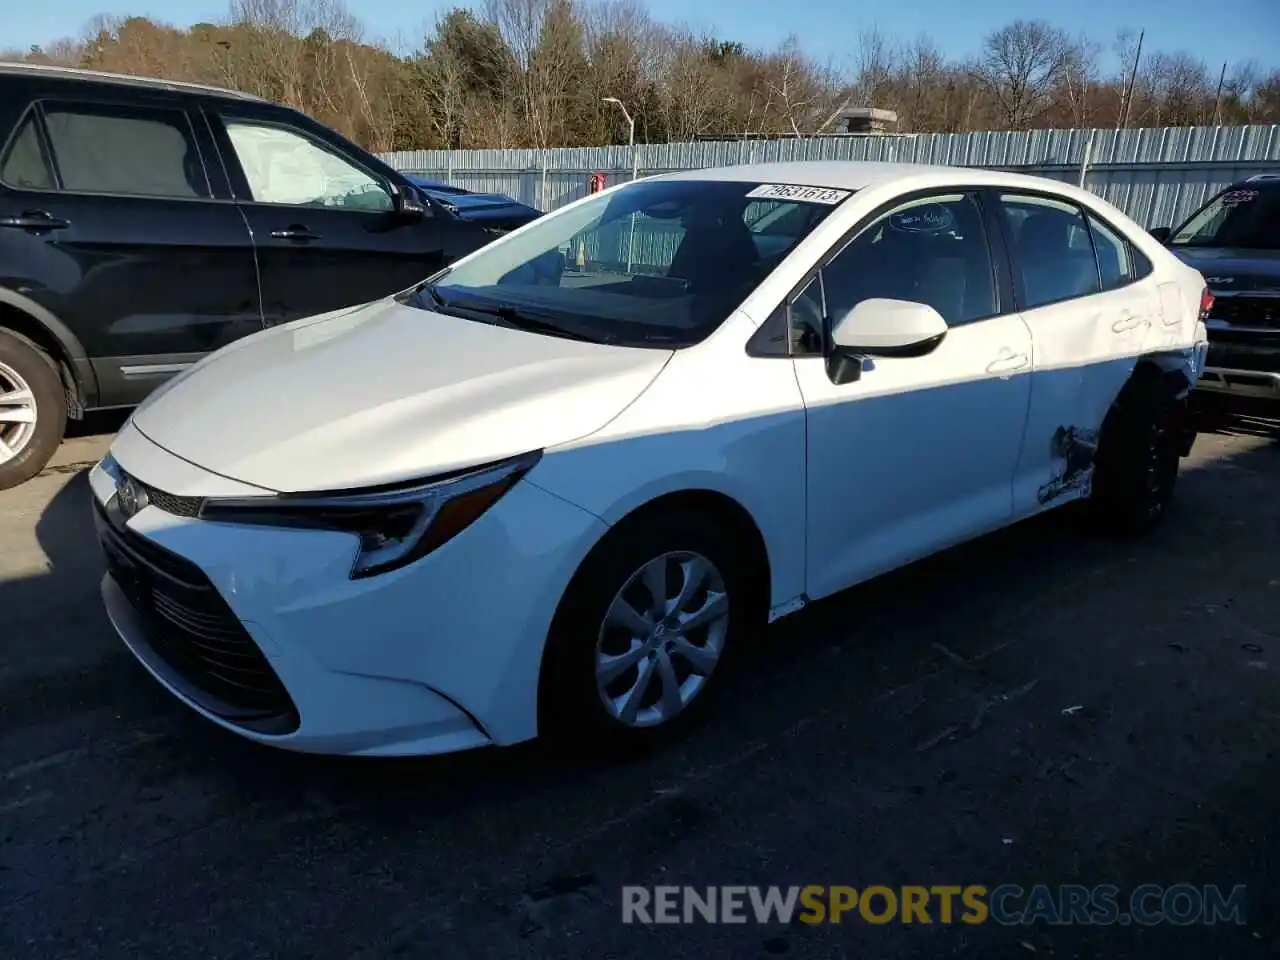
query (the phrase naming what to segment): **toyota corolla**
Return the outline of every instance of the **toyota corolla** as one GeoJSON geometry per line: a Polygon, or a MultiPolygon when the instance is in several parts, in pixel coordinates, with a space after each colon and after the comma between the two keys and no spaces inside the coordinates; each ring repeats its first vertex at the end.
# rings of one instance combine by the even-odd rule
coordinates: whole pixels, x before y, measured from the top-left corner
{"type": "Polygon", "coordinates": [[[802,163],[705,170],[649,178],[587,197],[513,232],[400,295],[261,332],[223,349],[168,383],[136,411],[90,479],[105,558],[104,603],[124,643],[163,686],[214,723],[258,741],[301,751],[375,755],[436,753],[556,734],[582,746],[632,746],[679,730],[708,707],[749,632],[823,597],[957,543],[1076,500],[1112,530],[1141,531],[1163,516],[1192,437],[1185,404],[1204,362],[1204,280],[1114,207],[1067,184],[997,172],[859,163],[802,163]]]}

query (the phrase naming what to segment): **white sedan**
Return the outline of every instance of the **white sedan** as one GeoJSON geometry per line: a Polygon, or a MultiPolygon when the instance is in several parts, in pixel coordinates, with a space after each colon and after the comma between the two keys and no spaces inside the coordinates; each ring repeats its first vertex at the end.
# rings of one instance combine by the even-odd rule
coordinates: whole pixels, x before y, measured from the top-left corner
{"type": "Polygon", "coordinates": [[[106,564],[104,603],[124,643],[163,686],[213,722],[255,741],[298,750],[365,755],[430,754],[558,734],[583,747],[627,748],[682,728],[706,707],[748,632],[816,600],[955,544],[1076,500],[1113,529],[1142,530],[1162,514],[1193,438],[1184,402],[1203,365],[1205,282],[1119,211],[1091,194],[1051,180],[965,169],[855,163],[802,163],[710,169],[649,178],[587,197],[496,241],[412,290],[365,305],[276,327],[229,346],[168,383],[137,411],[90,477],[106,564]]]}

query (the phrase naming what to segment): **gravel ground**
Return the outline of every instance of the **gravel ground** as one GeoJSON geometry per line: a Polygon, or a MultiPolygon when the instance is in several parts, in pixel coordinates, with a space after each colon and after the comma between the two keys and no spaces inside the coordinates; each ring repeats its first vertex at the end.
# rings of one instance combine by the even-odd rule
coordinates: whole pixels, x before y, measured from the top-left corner
{"type": "Polygon", "coordinates": [[[1066,514],[1029,522],[819,604],[771,629],[712,718],[671,750],[623,765],[585,767],[535,746],[416,761],[346,761],[270,752],[223,733],[170,699],[121,648],[99,607],[99,560],[83,467],[106,447],[105,435],[73,438],[41,478],[0,495],[0,957],[433,957],[743,958],[784,954],[803,957],[1275,957],[1280,951],[1272,860],[1276,848],[1280,671],[1280,449],[1266,425],[1238,423],[1227,433],[1201,436],[1166,525],[1138,542],[1091,538],[1066,514]],[[1248,885],[1248,924],[1182,927],[918,924],[622,925],[622,885],[1116,884],[1248,885]]]}

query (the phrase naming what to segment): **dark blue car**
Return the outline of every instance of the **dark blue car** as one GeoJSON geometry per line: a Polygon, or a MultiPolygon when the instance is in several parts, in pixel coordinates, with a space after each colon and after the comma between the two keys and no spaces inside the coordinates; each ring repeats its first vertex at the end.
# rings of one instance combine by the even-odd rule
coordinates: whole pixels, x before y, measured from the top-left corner
{"type": "Polygon", "coordinates": [[[412,174],[406,174],[406,178],[436,205],[458,219],[474,223],[497,232],[509,232],[543,215],[541,211],[501,194],[477,193],[412,174]]]}

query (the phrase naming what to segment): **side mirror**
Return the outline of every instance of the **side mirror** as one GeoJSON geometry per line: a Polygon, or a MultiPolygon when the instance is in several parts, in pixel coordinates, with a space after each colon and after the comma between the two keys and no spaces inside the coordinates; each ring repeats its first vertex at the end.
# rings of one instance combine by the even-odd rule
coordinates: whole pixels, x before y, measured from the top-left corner
{"type": "Polygon", "coordinates": [[[828,371],[834,383],[852,382],[860,378],[863,359],[869,357],[909,358],[923,356],[931,352],[942,342],[948,330],[945,320],[933,307],[919,302],[880,298],[874,298],[859,302],[849,311],[832,322],[830,334],[832,349],[828,362],[828,371]]]}
{"type": "Polygon", "coordinates": [[[1167,244],[1171,236],[1171,228],[1167,227],[1155,227],[1148,231],[1151,236],[1161,244],[1167,244]]]}
{"type": "Polygon", "coordinates": [[[392,199],[394,216],[399,220],[417,220],[428,216],[428,209],[418,198],[415,191],[411,188],[392,183],[388,185],[392,199]]]}

